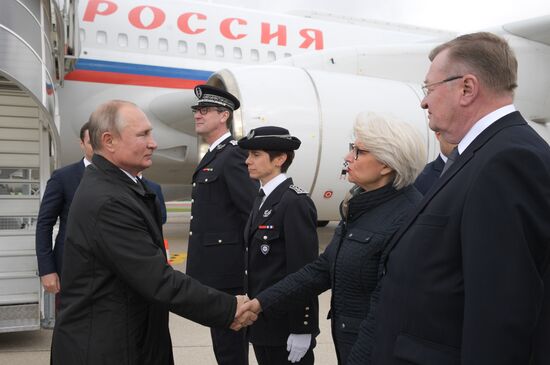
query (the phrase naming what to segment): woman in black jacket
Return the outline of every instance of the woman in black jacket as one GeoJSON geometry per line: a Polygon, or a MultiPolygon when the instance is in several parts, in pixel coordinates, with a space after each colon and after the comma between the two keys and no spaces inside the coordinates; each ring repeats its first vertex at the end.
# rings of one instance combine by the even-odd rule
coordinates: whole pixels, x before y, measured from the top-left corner
{"type": "Polygon", "coordinates": [[[350,144],[350,151],[346,157],[348,180],[355,185],[341,205],[340,209],[342,218],[329,245],[317,260],[262,292],[250,303],[257,310],[262,310],[266,316],[274,316],[332,288],[330,316],[332,323],[332,332],[339,364],[345,364],[349,353],[356,339],[360,324],[367,316],[373,292],[378,282],[380,258],[384,249],[407,215],[423,196],[411,185],[424,165],[426,156],[423,142],[418,132],[410,125],[370,113],[360,113],[354,127],[355,143],[350,144]]]}

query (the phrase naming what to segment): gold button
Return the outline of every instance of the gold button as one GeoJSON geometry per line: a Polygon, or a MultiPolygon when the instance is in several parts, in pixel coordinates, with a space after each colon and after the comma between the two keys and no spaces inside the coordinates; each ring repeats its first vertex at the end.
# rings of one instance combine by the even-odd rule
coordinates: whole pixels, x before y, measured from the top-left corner
{"type": "Polygon", "coordinates": [[[308,318],[309,316],[309,314],[305,314],[305,318],[308,318]]]}
{"type": "Polygon", "coordinates": [[[193,232],[191,231],[190,230],[189,235],[192,236],[193,232]]]}
{"type": "Polygon", "coordinates": [[[267,236],[263,236],[263,239],[266,240],[267,240],[268,237],[267,236]]]}
{"type": "Polygon", "coordinates": [[[308,321],[305,321],[303,322],[305,326],[306,325],[308,324],[308,321]]]}
{"type": "Polygon", "coordinates": [[[222,243],[222,242],[221,238],[219,241],[218,239],[218,243],[222,243]]]}
{"type": "Polygon", "coordinates": [[[193,218],[192,214],[190,217],[190,220],[194,219],[193,218]]]}
{"type": "Polygon", "coordinates": [[[194,199],[191,199],[191,203],[194,203],[194,199]]]}
{"type": "Polygon", "coordinates": [[[207,182],[208,180],[208,178],[207,178],[203,181],[207,182]]]}
{"type": "Polygon", "coordinates": [[[309,310],[311,308],[309,307],[305,307],[305,310],[309,310]]]}
{"type": "Polygon", "coordinates": [[[247,270],[245,270],[245,275],[247,275],[247,270]]]}
{"type": "Polygon", "coordinates": [[[196,185],[196,183],[192,183],[194,184],[191,186],[195,187],[196,185]]]}

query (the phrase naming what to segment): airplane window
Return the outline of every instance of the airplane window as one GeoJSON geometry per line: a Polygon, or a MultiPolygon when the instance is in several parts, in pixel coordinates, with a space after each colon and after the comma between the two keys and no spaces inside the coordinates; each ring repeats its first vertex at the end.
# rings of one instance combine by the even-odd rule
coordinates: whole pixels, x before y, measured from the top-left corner
{"type": "Polygon", "coordinates": [[[259,51],[256,49],[252,49],[251,52],[251,60],[254,61],[259,61],[259,51]]]}
{"type": "Polygon", "coordinates": [[[138,40],[138,47],[141,49],[147,49],[149,46],[149,42],[147,37],[145,36],[140,36],[138,40]]]}
{"type": "Polygon", "coordinates": [[[85,30],[81,28],[79,31],[79,36],[81,44],[85,42],[86,38],[86,34],[85,30]]]}
{"type": "Polygon", "coordinates": [[[197,43],[197,53],[200,55],[206,55],[206,47],[205,43],[199,42],[201,43],[197,43]]]}
{"type": "Polygon", "coordinates": [[[168,40],[165,38],[159,38],[159,50],[163,52],[169,51],[168,50],[168,40]]]}
{"type": "Polygon", "coordinates": [[[274,61],[276,60],[276,56],[275,52],[271,51],[268,51],[267,56],[267,60],[270,61],[274,61]]]}
{"type": "Polygon", "coordinates": [[[178,44],[178,51],[181,53],[187,53],[188,49],[188,46],[186,41],[179,41],[178,44]]]}
{"type": "Polygon", "coordinates": [[[224,47],[221,45],[216,45],[215,49],[215,53],[217,57],[224,57],[224,47]]]}
{"type": "Polygon", "coordinates": [[[118,36],[118,43],[119,47],[123,47],[124,48],[128,46],[128,38],[127,34],[121,33],[119,33],[118,36]]]}
{"type": "Polygon", "coordinates": [[[240,47],[234,47],[233,50],[233,57],[236,59],[242,59],[242,51],[240,47]]]}
{"type": "Polygon", "coordinates": [[[107,42],[107,35],[105,31],[98,31],[96,34],[96,40],[98,44],[106,44],[107,42]]]}

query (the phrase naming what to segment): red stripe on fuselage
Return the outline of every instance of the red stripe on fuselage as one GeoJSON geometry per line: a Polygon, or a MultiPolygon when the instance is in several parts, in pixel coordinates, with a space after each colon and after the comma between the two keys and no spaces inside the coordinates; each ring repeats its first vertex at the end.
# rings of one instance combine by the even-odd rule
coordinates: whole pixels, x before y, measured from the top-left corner
{"type": "Polygon", "coordinates": [[[116,84],[165,88],[188,89],[193,89],[196,85],[203,84],[205,80],[195,80],[149,76],[118,73],[82,70],[76,70],[69,73],[64,77],[67,80],[100,83],[116,84]]]}

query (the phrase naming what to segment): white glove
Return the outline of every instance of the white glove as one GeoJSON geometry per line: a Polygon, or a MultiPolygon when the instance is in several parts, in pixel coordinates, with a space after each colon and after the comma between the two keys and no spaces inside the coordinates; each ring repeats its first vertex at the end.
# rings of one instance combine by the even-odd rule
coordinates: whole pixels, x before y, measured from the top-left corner
{"type": "Polygon", "coordinates": [[[289,355],[288,360],[293,363],[299,362],[307,352],[310,346],[311,342],[311,334],[290,334],[287,341],[287,351],[289,351],[289,355]]]}

